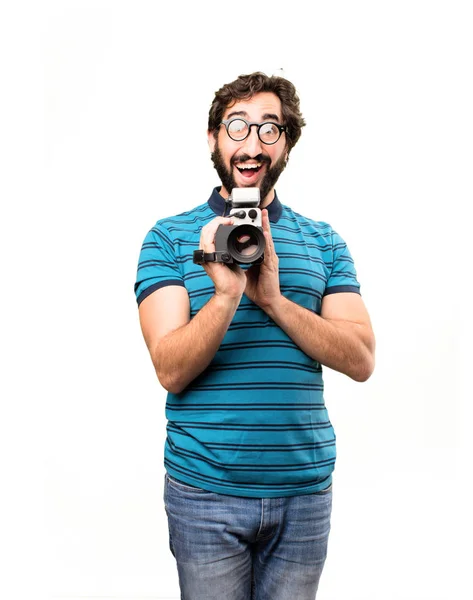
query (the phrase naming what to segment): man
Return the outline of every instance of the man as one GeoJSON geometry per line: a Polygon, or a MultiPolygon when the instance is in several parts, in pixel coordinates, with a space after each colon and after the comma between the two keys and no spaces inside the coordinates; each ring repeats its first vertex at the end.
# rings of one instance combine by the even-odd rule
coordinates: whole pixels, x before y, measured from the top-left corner
{"type": "Polygon", "coordinates": [[[326,224],[303,217],[281,203],[273,189],[304,124],[294,86],[284,78],[252,73],[226,85],[217,92],[209,113],[208,141],[222,186],[215,189],[207,202],[180,215],[159,221],[146,237],[140,257],[136,287],[141,326],[159,381],[168,392],[166,408],[167,428],[164,501],[168,518],[170,547],[176,559],[182,596],[187,600],[311,600],[315,597],[327,550],[332,499],[331,484],[335,460],[335,437],[323,400],[322,364],[362,382],[368,378],[374,367],[374,338],[369,317],[360,295],[352,258],[343,240],[326,224]],[[263,263],[246,268],[215,262],[193,263],[193,251],[199,247],[206,253],[214,253],[216,228],[233,224],[225,203],[233,188],[259,187],[266,246],[263,263]]]}

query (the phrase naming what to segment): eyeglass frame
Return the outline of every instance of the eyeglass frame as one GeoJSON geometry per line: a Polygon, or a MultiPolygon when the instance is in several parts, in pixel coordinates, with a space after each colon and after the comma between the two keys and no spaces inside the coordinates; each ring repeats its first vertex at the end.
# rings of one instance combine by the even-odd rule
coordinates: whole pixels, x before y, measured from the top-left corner
{"type": "Polygon", "coordinates": [[[245,119],[241,117],[235,117],[230,119],[224,120],[218,125],[225,125],[226,131],[228,136],[232,141],[239,142],[243,141],[247,139],[251,133],[251,127],[256,125],[258,138],[263,144],[268,145],[273,145],[277,143],[280,139],[283,132],[287,134],[287,126],[276,123],[271,121],[265,121],[261,123],[254,122],[250,122],[245,119]],[[247,124],[248,128],[248,132],[246,136],[239,140],[235,140],[230,134],[228,128],[231,122],[239,120],[247,124]],[[275,126],[279,131],[279,137],[273,142],[267,142],[261,139],[260,134],[260,128],[266,124],[270,124],[275,126]]]}

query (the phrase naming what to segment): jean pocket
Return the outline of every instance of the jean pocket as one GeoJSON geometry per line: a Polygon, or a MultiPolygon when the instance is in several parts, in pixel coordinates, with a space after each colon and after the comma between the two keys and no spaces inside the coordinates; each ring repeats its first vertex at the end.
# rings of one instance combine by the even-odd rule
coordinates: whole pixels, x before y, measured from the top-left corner
{"type": "Polygon", "coordinates": [[[331,493],[332,491],[332,484],[331,484],[326,488],[324,489],[314,493],[316,495],[326,495],[331,493]]]}
{"type": "Polygon", "coordinates": [[[166,477],[168,484],[171,487],[178,490],[183,491],[202,494],[211,493],[211,492],[202,489],[182,482],[172,477],[166,472],[166,477]]]}

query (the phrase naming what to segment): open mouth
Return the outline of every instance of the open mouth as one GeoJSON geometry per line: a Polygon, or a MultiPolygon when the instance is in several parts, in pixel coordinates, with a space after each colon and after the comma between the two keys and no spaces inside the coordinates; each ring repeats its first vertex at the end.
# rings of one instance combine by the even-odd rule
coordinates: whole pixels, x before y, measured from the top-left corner
{"type": "Polygon", "coordinates": [[[244,164],[242,163],[234,165],[242,175],[242,176],[246,178],[250,178],[260,172],[263,165],[262,161],[257,163],[249,164],[244,164]]]}

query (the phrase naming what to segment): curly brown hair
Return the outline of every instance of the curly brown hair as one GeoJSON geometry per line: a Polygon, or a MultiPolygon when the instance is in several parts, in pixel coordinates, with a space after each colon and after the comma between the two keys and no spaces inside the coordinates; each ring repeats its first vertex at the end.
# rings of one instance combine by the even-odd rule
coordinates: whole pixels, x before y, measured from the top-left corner
{"type": "Polygon", "coordinates": [[[213,132],[216,138],[226,108],[241,100],[246,100],[261,92],[272,92],[281,100],[283,121],[287,127],[286,136],[288,151],[292,149],[300,138],[302,128],[306,123],[300,111],[300,101],[293,84],[285,78],[277,76],[268,76],[260,71],[246,75],[241,75],[233,82],[223,85],[216,93],[209,112],[208,127],[209,132],[213,132]]]}

